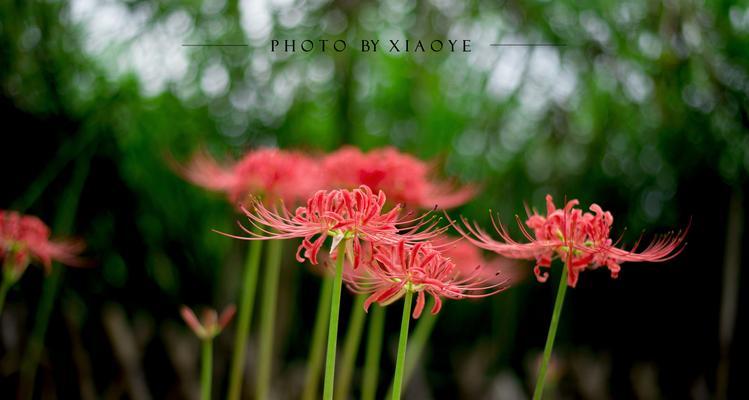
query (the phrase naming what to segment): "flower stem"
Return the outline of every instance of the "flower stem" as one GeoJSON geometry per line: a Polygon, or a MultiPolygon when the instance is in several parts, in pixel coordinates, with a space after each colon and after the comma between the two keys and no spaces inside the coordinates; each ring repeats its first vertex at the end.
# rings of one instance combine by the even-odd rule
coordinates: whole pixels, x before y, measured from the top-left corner
{"type": "Polygon", "coordinates": [[[367,295],[357,295],[353,304],[348,322],[348,327],[343,347],[341,359],[341,363],[338,368],[339,374],[334,397],[339,400],[343,400],[347,399],[351,384],[356,358],[361,340],[362,333],[365,320],[365,313],[363,305],[367,295]]]}
{"type": "Polygon", "coordinates": [[[331,296],[329,325],[326,355],[326,365],[324,382],[323,397],[324,400],[333,400],[333,395],[335,368],[337,339],[342,282],[343,266],[345,255],[345,242],[338,243],[338,249],[336,263],[336,273],[331,296]]]}
{"type": "Polygon", "coordinates": [[[201,400],[210,400],[211,396],[212,373],[213,339],[204,339],[202,342],[201,376],[201,400]]]}
{"type": "Polygon", "coordinates": [[[325,347],[325,327],[328,321],[330,310],[330,299],[332,291],[333,278],[325,276],[323,280],[318,303],[316,319],[314,324],[306,373],[304,389],[302,400],[314,400],[318,398],[318,393],[319,381],[325,347]]]}
{"type": "Polygon", "coordinates": [[[547,370],[553,347],[561,312],[567,286],[567,278],[568,272],[566,263],[562,272],[556,298],[551,321],[544,350],[542,363],[539,372],[535,389],[534,391],[533,400],[540,400],[542,396],[547,370]]]}
{"type": "Polygon", "coordinates": [[[409,324],[411,316],[411,306],[413,294],[412,292],[407,290],[404,299],[404,305],[399,338],[399,342],[396,363],[393,387],[393,400],[400,400],[401,396],[403,378],[408,335],[409,324]]]}
{"type": "MultiPolygon", "coordinates": [[[[42,285],[42,293],[38,304],[31,335],[28,341],[26,352],[21,363],[18,394],[17,398],[21,400],[32,399],[37,368],[44,344],[48,322],[54,308],[54,303],[62,281],[63,270],[61,265],[53,262],[51,272],[46,276],[42,285]]],[[[90,162],[93,151],[87,151],[78,158],[74,167],[73,175],[62,198],[58,203],[59,205],[54,224],[54,232],[62,235],[69,234],[72,230],[77,210],[79,196],[89,172],[90,162]]]]}
{"type": "Polygon", "coordinates": [[[385,321],[385,308],[376,304],[372,304],[372,314],[370,318],[369,325],[367,343],[367,348],[365,358],[365,365],[363,375],[361,400],[375,400],[376,396],[380,358],[380,354],[382,346],[385,321]]]}
{"type": "Polygon", "coordinates": [[[256,399],[265,399],[269,397],[272,369],[272,360],[274,341],[274,330],[276,310],[278,287],[281,266],[282,240],[273,240],[268,243],[267,250],[266,266],[264,271],[262,305],[260,320],[259,354],[256,393],[256,399]]]}
{"type": "Polygon", "coordinates": [[[404,384],[406,386],[423,352],[425,346],[428,341],[439,315],[432,314],[431,312],[425,312],[419,319],[409,340],[409,346],[406,355],[404,378],[404,384]]]}
{"type": "Polygon", "coordinates": [[[246,348],[253,312],[259,267],[259,262],[262,250],[262,241],[257,240],[251,242],[248,250],[246,261],[239,309],[238,314],[237,327],[234,342],[233,357],[230,372],[229,390],[227,400],[240,400],[246,357],[246,348]]]}
{"type": "Polygon", "coordinates": [[[2,279],[2,283],[0,283],[0,317],[2,314],[2,312],[4,308],[4,304],[7,296],[7,294],[12,284],[12,282],[6,277],[2,279]]]}
{"type": "MultiPolygon", "coordinates": [[[[409,381],[426,345],[437,320],[438,315],[426,311],[418,320],[409,340],[409,345],[406,354],[403,383],[403,388],[407,387],[409,381]]],[[[386,398],[391,399],[393,390],[392,382],[386,398]]],[[[429,300],[430,302],[424,309],[429,309],[433,304],[434,300],[429,300]]]]}

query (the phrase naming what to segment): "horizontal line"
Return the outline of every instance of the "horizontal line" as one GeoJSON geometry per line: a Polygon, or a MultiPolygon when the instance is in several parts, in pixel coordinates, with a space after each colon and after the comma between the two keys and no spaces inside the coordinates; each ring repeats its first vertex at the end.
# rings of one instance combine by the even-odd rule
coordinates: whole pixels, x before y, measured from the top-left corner
{"type": "Polygon", "coordinates": [[[246,44],[182,44],[183,47],[247,47],[250,45],[246,44]]]}
{"type": "Polygon", "coordinates": [[[551,47],[562,47],[567,45],[565,44],[561,44],[541,43],[509,43],[505,44],[490,44],[490,46],[497,47],[540,47],[544,46],[551,47]]]}

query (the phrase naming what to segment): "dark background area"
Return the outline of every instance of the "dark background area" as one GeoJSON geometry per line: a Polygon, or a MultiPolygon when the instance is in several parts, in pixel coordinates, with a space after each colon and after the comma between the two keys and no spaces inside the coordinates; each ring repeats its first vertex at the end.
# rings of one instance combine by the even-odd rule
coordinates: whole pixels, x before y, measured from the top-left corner
{"type": "MultiPolygon", "coordinates": [[[[561,379],[549,398],[747,398],[739,372],[747,334],[746,211],[747,172],[749,168],[749,5],[745,2],[499,2],[315,2],[133,1],[94,3],[78,0],[69,3],[8,1],[0,3],[0,171],[4,171],[0,207],[39,215],[57,234],[84,237],[96,268],[64,270],[34,387],[39,398],[84,398],[88,386],[100,398],[134,397],[131,376],[141,376],[153,398],[180,398],[180,387],[197,365],[198,345],[177,315],[180,304],[220,306],[233,302],[246,245],[211,233],[211,229],[232,230],[237,217],[229,203],[182,180],[169,165],[169,159],[184,160],[200,147],[223,159],[234,159],[250,148],[269,145],[325,153],[347,143],[366,149],[389,145],[437,163],[444,175],[483,185],[475,200],[453,211],[489,225],[487,209],[496,210],[505,222],[524,212],[523,203],[543,209],[543,195],[580,199],[584,208],[595,202],[615,214],[615,232],[624,232],[625,244],[692,223],[685,252],[665,264],[625,264],[617,281],[603,271],[584,272],[577,287],[568,292],[556,348],[561,379]],[[472,54],[363,54],[354,46],[342,53],[279,54],[269,52],[269,38],[402,38],[472,38],[472,54]],[[139,345],[131,363],[115,351],[123,331],[139,345]],[[241,48],[185,48],[181,43],[248,43],[241,48]],[[558,47],[492,48],[489,43],[555,43],[558,47]],[[174,361],[177,352],[195,353],[182,364],[174,361]]],[[[526,394],[533,381],[533,361],[543,347],[559,270],[553,269],[551,283],[539,284],[532,276],[500,295],[480,301],[446,302],[423,360],[409,388],[408,398],[512,398],[516,387],[526,394]]],[[[274,387],[279,398],[290,397],[301,379],[319,288],[319,278],[286,255],[277,320],[274,387]]],[[[10,294],[1,320],[0,393],[13,394],[45,278],[42,268],[31,267],[10,294]]],[[[389,312],[382,371],[393,367],[398,312],[389,312]]],[[[221,387],[232,341],[230,328],[216,350],[216,385],[221,387]]],[[[347,317],[352,297],[345,293],[341,316],[347,317]]],[[[390,373],[381,373],[382,385],[387,385],[390,373]]]]}

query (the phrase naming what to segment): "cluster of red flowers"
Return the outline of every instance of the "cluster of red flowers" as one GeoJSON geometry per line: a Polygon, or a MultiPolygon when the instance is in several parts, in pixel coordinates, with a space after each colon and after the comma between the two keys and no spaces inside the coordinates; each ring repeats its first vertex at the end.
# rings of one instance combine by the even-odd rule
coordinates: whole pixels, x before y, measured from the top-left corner
{"type": "MultiPolygon", "coordinates": [[[[223,167],[205,155],[198,156],[183,170],[190,180],[211,189],[224,191],[235,203],[251,194],[248,206],[241,206],[252,226],[242,228],[248,236],[229,236],[249,240],[302,238],[296,259],[317,264],[319,251],[331,237],[330,254],[343,242],[352,269],[344,274],[349,287],[356,292],[372,293],[367,302],[390,303],[409,290],[419,293],[413,316],[418,317],[423,306],[425,294],[448,298],[487,296],[506,286],[510,277],[505,274],[498,280],[495,275],[498,270],[508,270],[487,265],[477,248],[489,250],[507,258],[536,260],[534,272],[540,282],[546,281],[552,260],[557,257],[565,261],[569,285],[574,287],[582,270],[606,266],[614,278],[618,276],[620,264],[627,261],[658,262],[670,259],[681,251],[686,232],[675,233],[658,238],[640,252],[618,248],[610,236],[613,216],[594,203],[588,213],[576,207],[580,202],[572,199],[561,209],[556,209],[551,196],[547,196],[546,216],[533,211],[520,229],[529,242],[522,244],[511,237],[504,226],[492,219],[502,241],[496,241],[480,227],[463,219],[463,225],[452,224],[468,242],[445,239],[444,230],[429,213],[416,218],[400,218],[404,204],[413,207],[453,207],[469,200],[476,191],[472,186],[460,187],[433,179],[435,166],[391,148],[378,149],[365,153],[354,147],[344,147],[328,155],[317,157],[275,149],[264,149],[251,152],[232,167],[223,167]],[[303,204],[307,204],[290,211],[284,204],[303,204]],[[367,267],[362,271],[356,271],[362,263],[367,267]]],[[[436,300],[434,312],[438,311],[441,303],[436,300]]]]}
{"type": "Polygon", "coordinates": [[[0,259],[4,259],[3,270],[14,279],[18,279],[32,260],[38,261],[49,271],[52,261],[58,261],[71,266],[77,266],[82,264],[82,260],[76,256],[83,250],[84,245],[82,241],[76,240],[52,240],[50,230],[41,220],[33,216],[23,215],[13,211],[0,210],[0,259]]]}
{"type": "Polygon", "coordinates": [[[348,285],[353,291],[372,293],[366,304],[392,302],[408,290],[419,293],[414,318],[419,316],[424,304],[425,292],[437,298],[433,312],[438,312],[441,305],[439,297],[454,298],[477,297],[491,294],[506,286],[507,278],[498,279],[499,269],[495,267],[483,268],[480,254],[469,260],[475,263],[468,271],[463,267],[468,259],[456,263],[448,254],[461,246],[456,242],[438,242],[446,228],[437,228],[438,219],[428,213],[415,218],[401,217],[403,208],[455,207],[470,199],[475,191],[473,187],[462,187],[434,180],[435,166],[391,148],[378,149],[365,153],[354,147],[344,147],[324,157],[308,156],[302,153],[275,149],[262,149],[250,152],[233,166],[225,167],[204,154],[197,155],[182,172],[190,181],[209,189],[225,192],[231,202],[250,200],[240,206],[252,226],[240,226],[247,236],[226,235],[239,239],[256,240],[302,238],[296,259],[317,264],[319,251],[330,237],[330,254],[340,245],[344,246],[348,262],[345,274],[348,285]],[[305,204],[292,211],[285,204],[305,204]]]}
{"type": "Polygon", "coordinates": [[[232,166],[222,166],[215,160],[203,153],[198,154],[181,172],[187,179],[205,188],[226,193],[231,202],[241,202],[248,193],[263,199],[267,205],[279,199],[289,204],[299,204],[320,189],[354,189],[364,184],[374,191],[384,190],[393,204],[403,204],[410,208],[431,207],[450,208],[465,203],[474,195],[475,189],[469,186],[461,187],[434,179],[436,174],[434,166],[390,147],[375,150],[365,153],[354,147],[344,147],[321,158],[295,151],[266,148],[248,152],[244,157],[232,166]]]}
{"type": "Polygon", "coordinates": [[[297,252],[297,258],[301,263],[306,259],[315,264],[320,250],[329,237],[331,254],[338,246],[346,246],[345,251],[349,266],[344,274],[349,287],[356,292],[372,294],[365,303],[365,309],[373,302],[389,304],[408,291],[418,294],[414,318],[418,318],[424,305],[425,293],[432,295],[436,300],[433,312],[438,312],[441,305],[440,296],[453,299],[488,296],[506,287],[506,280],[497,278],[498,271],[490,277],[486,277],[480,264],[469,271],[457,267],[455,262],[442,252],[452,244],[434,245],[430,240],[439,238],[446,228],[436,228],[436,222],[428,213],[414,219],[400,219],[401,207],[397,205],[389,211],[383,211],[387,199],[382,191],[376,194],[366,185],[353,190],[341,189],[317,192],[307,201],[307,205],[299,207],[293,213],[284,207],[270,209],[255,199],[251,204],[251,209],[243,209],[255,229],[242,228],[249,236],[244,237],[228,235],[235,238],[253,240],[301,238],[302,242],[297,252]]]}
{"type": "Polygon", "coordinates": [[[520,223],[520,228],[528,243],[522,243],[515,241],[503,226],[492,218],[493,223],[503,242],[495,241],[490,235],[475,224],[463,219],[462,226],[455,224],[460,233],[477,246],[492,251],[509,258],[536,259],[534,273],[539,281],[545,282],[549,275],[540,268],[549,268],[553,259],[557,257],[565,261],[568,274],[568,285],[572,287],[576,286],[580,272],[586,269],[595,269],[605,265],[610,271],[612,278],[618,277],[621,263],[630,261],[641,262],[660,262],[670,260],[681,252],[688,229],[658,237],[640,252],[636,252],[639,242],[629,250],[617,248],[616,243],[610,236],[613,216],[595,203],[590,206],[591,213],[575,207],[579,204],[578,200],[570,200],[563,209],[557,209],[551,196],[546,196],[547,211],[545,217],[534,210],[524,224],[533,231],[533,235],[520,223]]]}

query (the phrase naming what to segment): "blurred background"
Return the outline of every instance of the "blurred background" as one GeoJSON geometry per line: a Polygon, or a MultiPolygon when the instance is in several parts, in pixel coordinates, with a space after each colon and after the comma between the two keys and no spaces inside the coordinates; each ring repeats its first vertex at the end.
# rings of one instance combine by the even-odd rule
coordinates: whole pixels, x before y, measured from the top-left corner
{"type": "MultiPolygon", "coordinates": [[[[41,268],[32,267],[9,295],[0,331],[0,397],[11,399],[21,385],[33,385],[36,398],[189,398],[196,395],[199,344],[177,316],[180,304],[218,307],[235,302],[246,244],[216,235],[210,229],[233,230],[237,215],[223,197],[190,185],[175,174],[168,160],[184,160],[200,147],[223,159],[234,159],[250,148],[269,145],[323,153],[349,143],[365,150],[389,145],[436,163],[446,176],[483,185],[479,196],[455,212],[488,224],[488,208],[507,221],[524,212],[524,203],[543,209],[544,194],[579,199],[585,207],[594,202],[613,212],[625,244],[684,226],[692,219],[687,248],[681,256],[666,264],[627,264],[616,281],[604,271],[585,272],[576,289],[568,291],[555,352],[555,383],[547,398],[737,399],[749,396],[738,372],[747,350],[747,299],[745,198],[749,168],[749,3],[722,1],[473,1],[437,0],[364,2],[355,0],[57,1],[0,1],[0,169],[3,173],[0,207],[39,215],[59,234],[85,238],[95,269],[66,269],[46,279],[41,268]],[[472,53],[395,54],[359,52],[354,40],[471,38],[472,53]],[[271,53],[270,39],[344,39],[350,43],[347,52],[271,53]],[[56,297],[45,336],[34,333],[38,303],[51,292],[56,297]],[[38,347],[42,361],[35,376],[21,373],[28,346],[38,347]],[[240,43],[245,47],[185,47],[184,43],[240,43]],[[490,43],[551,43],[543,47],[491,47],[490,43]]],[[[527,399],[548,326],[556,283],[539,284],[531,275],[512,289],[480,302],[447,302],[405,396],[414,399],[527,399]]],[[[273,398],[296,398],[303,376],[320,279],[288,256],[282,272],[274,351],[273,398]]],[[[388,385],[394,360],[399,312],[389,312],[380,385],[388,385]]],[[[223,393],[234,325],[219,340],[216,352],[216,394],[223,393]]],[[[246,393],[251,394],[254,356],[250,355],[246,393]]],[[[343,327],[352,296],[343,294],[343,327]]],[[[254,328],[249,353],[257,351],[254,328]]]]}

